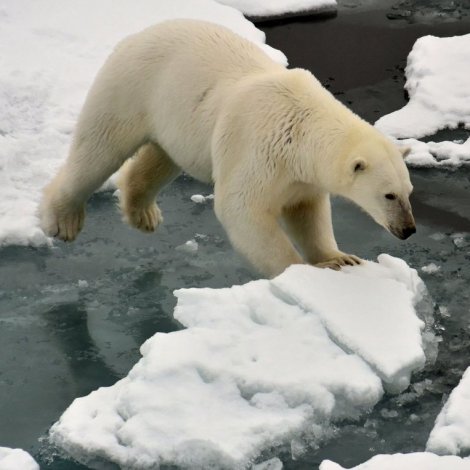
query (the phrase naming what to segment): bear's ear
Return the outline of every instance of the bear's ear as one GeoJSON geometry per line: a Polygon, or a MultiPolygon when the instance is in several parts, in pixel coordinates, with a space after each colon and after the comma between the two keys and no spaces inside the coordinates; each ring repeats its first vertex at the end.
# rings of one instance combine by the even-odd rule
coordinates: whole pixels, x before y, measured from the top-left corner
{"type": "Polygon", "coordinates": [[[399,147],[399,149],[402,154],[403,158],[405,158],[409,155],[411,151],[411,147],[407,146],[405,147],[399,147]]]}
{"type": "Polygon", "coordinates": [[[354,173],[358,173],[364,171],[366,168],[366,163],[364,159],[360,158],[355,158],[352,164],[352,168],[354,173]]]}

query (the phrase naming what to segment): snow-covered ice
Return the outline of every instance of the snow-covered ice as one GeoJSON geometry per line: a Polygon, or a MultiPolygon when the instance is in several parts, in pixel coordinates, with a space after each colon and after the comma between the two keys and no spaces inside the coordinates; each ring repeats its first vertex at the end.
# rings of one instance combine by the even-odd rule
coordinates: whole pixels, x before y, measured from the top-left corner
{"type": "Polygon", "coordinates": [[[452,392],[442,410],[438,416],[427,443],[426,450],[439,454],[452,454],[457,455],[470,453],[470,366],[464,374],[459,384],[452,392]]]}
{"type": "MultiPolygon", "coordinates": [[[[406,454],[394,454],[388,455],[384,454],[375,456],[366,462],[352,468],[351,470],[470,470],[470,460],[452,456],[438,456],[434,454],[426,452],[418,452],[406,454]]],[[[329,460],[326,460],[321,463],[319,470],[346,470],[345,468],[329,460]]]]}
{"type": "Polygon", "coordinates": [[[399,144],[410,148],[410,152],[406,158],[406,163],[411,166],[420,167],[458,167],[466,164],[470,164],[470,138],[463,142],[442,141],[440,142],[424,142],[412,138],[399,140],[399,144]]]}
{"type": "Polygon", "coordinates": [[[2,72],[0,78],[0,190],[0,245],[10,244],[35,245],[47,244],[48,240],[38,226],[36,210],[42,188],[65,159],[75,123],[87,91],[96,73],[117,42],[128,35],[163,20],[183,17],[212,21],[228,27],[259,45],[278,62],[287,63],[282,53],[264,44],[265,34],[243,17],[240,11],[211,0],[140,0],[138,9],[132,0],[73,1],[69,0],[16,0],[0,3],[0,62],[2,72]]]}
{"type": "Polygon", "coordinates": [[[238,9],[251,18],[263,17],[261,18],[307,13],[317,13],[334,12],[337,8],[337,4],[336,0],[216,0],[220,3],[228,5],[238,9]]]}
{"type": "Polygon", "coordinates": [[[178,300],[174,315],[187,329],[166,334],[158,332],[141,347],[142,358],[125,378],[108,388],[101,388],[85,397],[76,399],[51,429],[50,437],[53,442],[79,460],[108,459],[124,467],[147,468],[160,462],[194,468],[207,468],[216,461],[219,468],[243,468],[267,448],[315,432],[309,439],[319,439],[330,430],[331,423],[346,418],[355,418],[371,409],[382,398],[384,386],[397,392],[407,386],[411,372],[423,367],[425,360],[421,335],[424,323],[418,319],[413,308],[425,291],[422,281],[403,261],[383,254],[377,262],[339,272],[300,265],[292,266],[272,281],[260,280],[224,289],[183,289],[175,291],[178,300]]]}
{"type": "Polygon", "coordinates": [[[39,470],[39,466],[36,461],[32,458],[30,454],[23,450],[18,448],[14,449],[9,448],[5,447],[0,447],[0,470],[39,470]]]}
{"type": "Polygon", "coordinates": [[[413,137],[418,138],[433,134],[437,131],[446,127],[455,128],[460,124],[470,127],[470,103],[468,99],[470,95],[470,82],[468,78],[470,74],[470,34],[444,38],[425,36],[418,39],[409,55],[405,72],[407,79],[405,87],[409,94],[410,101],[401,109],[379,119],[375,124],[381,131],[398,138],[413,137]]]}
{"type": "Polygon", "coordinates": [[[418,39],[409,55],[405,71],[407,79],[405,86],[410,98],[408,103],[402,108],[379,119],[375,124],[378,129],[393,137],[402,139],[399,144],[408,145],[412,150],[406,160],[408,164],[415,166],[459,166],[470,163],[470,138],[465,142],[422,142],[415,139],[434,134],[439,130],[446,128],[454,129],[461,125],[470,128],[470,80],[470,34],[444,38],[425,36],[418,39]]]}

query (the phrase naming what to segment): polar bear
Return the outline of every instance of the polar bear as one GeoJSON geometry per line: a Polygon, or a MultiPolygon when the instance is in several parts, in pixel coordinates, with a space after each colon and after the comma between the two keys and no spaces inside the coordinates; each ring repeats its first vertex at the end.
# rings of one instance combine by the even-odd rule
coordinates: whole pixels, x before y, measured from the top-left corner
{"type": "Polygon", "coordinates": [[[263,275],[275,276],[291,264],[304,263],[333,268],[361,263],[358,257],[341,252],[336,244],[331,219],[330,194],[339,195],[356,202],[381,225],[401,239],[405,239],[416,230],[409,200],[412,187],[402,152],[387,138],[336,100],[309,71],[298,69],[288,69],[272,60],[256,45],[221,26],[196,20],[174,20],[158,24],[125,39],[117,46],[98,74],[88,94],[77,124],[68,159],[44,192],[40,208],[41,225],[46,233],[64,240],[74,240],[83,225],[86,201],[97,188],[126,162],[120,176],[121,207],[128,222],[140,230],[152,232],[163,219],[155,200],[160,189],[183,171],[199,180],[214,183],[215,212],[233,244],[263,275]]]}

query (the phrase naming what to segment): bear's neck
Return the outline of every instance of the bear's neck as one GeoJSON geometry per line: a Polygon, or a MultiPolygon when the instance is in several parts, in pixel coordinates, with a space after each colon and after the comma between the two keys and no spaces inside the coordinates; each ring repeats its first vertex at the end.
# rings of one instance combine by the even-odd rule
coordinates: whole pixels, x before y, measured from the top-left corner
{"type": "Polygon", "coordinates": [[[311,117],[307,125],[315,131],[306,133],[310,138],[305,140],[305,146],[299,150],[299,176],[302,181],[314,185],[324,192],[339,194],[344,184],[346,163],[348,159],[349,151],[354,145],[358,138],[362,138],[364,125],[370,126],[336,100],[331,108],[325,109],[313,109],[311,117]]]}

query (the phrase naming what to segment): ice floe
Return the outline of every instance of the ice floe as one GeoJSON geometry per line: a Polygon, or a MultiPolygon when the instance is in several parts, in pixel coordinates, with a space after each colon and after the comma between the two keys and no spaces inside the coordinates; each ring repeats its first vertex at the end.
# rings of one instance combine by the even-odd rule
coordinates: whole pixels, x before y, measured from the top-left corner
{"type": "Polygon", "coordinates": [[[406,160],[408,164],[415,166],[459,166],[463,164],[470,164],[470,139],[465,142],[422,142],[415,139],[434,134],[439,130],[446,128],[454,129],[461,125],[470,128],[470,80],[470,34],[444,38],[425,36],[418,39],[409,55],[405,72],[407,79],[405,86],[410,98],[408,103],[401,109],[380,118],[375,124],[378,129],[394,138],[407,139],[399,142],[410,147],[411,151],[406,160]]]}
{"type": "Polygon", "coordinates": [[[418,39],[409,55],[405,72],[407,79],[405,86],[410,98],[409,102],[401,109],[381,118],[376,122],[376,126],[382,131],[397,138],[413,137],[418,138],[433,134],[440,129],[449,128],[456,128],[460,123],[470,128],[470,103],[468,99],[470,88],[470,34],[444,38],[425,36],[418,39]]]}
{"type": "Polygon", "coordinates": [[[438,416],[427,443],[426,450],[439,454],[452,454],[457,455],[470,453],[470,366],[464,374],[459,384],[452,392],[442,410],[438,416]]]}
{"type": "Polygon", "coordinates": [[[268,18],[283,16],[291,16],[306,13],[312,14],[317,13],[334,12],[337,8],[337,4],[336,0],[216,0],[220,3],[229,5],[241,11],[248,16],[252,18],[268,18]]]}
{"type": "Polygon", "coordinates": [[[73,1],[69,0],[17,0],[0,4],[0,55],[2,62],[2,73],[0,77],[0,200],[0,244],[42,245],[49,242],[39,227],[36,211],[42,188],[65,159],[75,123],[87,91],[96,73],[117,42],[126,36],[163,20],[182,17],[212,21],[228,27],[259,45],[278,62],[287,63],[282,53],[264,44],[265,35],[243,16],[240,11],[211,0],[140,0],[138,8],[132,0],[73,1]]]}
{"type": "MultiPolygon", "coordinates": [[[[385,454],[375,456],[366,462],[350,469],[351,470],[470,470],[470,460],[452,456],[438,456],[434,454],[426,452],[418,452],[406,454],[393,454],[389,455],[385,454]]],[[[327,460],[321,463],[319,470],[346,470],[345,468],[331,461],[327,460]]]]}
{"type": "Polygon", "coordinates": [[[304,437],[317,441],[330,432],[332,423],[345,418],[353,419],[370,410],[382,397],[385,388],[394,391],[403,390],[409,383],[411,373],[422,368],[425,362],[423,333],[424,323],[417,316],[414,308],[426,291],[416,272],[399,259],[382,254],[376,262],[338,272],[300,265],[292,266],[272,281],[260,280],[224,289],[182,289],[174,292],[178,300],[174,315],[187,329],[166,334],[158,333],[143,344],[141,349],[142,357],[126,377],[110,387],[102,388],[74,401],[50,431],[50,440],[83,463],[106,458],[126,468],[146,468],[164,463],[190,468],[209,468],[215,461],[218,468],[243,468],[268,448],[304,437]]]}
{"type": "Polygon", "coordinates": [[[0,447],[0,470],[39,470],[40,468],[36,461],[32,458],[30,454],[25,451],[21,449],[15,448],[15,449],[4,447],[0,447]]]}

